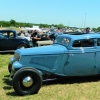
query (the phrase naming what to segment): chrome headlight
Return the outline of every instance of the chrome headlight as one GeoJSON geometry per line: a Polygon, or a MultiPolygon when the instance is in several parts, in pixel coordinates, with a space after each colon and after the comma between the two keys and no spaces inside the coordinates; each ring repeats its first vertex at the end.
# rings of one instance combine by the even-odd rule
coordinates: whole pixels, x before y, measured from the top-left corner
{"type": "Polygon", "coordinates": [[[14,55],[15,61],[19,61],[20,59],[20,54],[15,52],[14,55]]]}

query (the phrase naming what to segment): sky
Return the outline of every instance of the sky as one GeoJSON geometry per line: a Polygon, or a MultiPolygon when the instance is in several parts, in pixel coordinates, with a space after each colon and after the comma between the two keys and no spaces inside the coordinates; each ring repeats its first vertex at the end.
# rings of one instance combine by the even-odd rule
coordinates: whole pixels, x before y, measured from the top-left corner
{"type": "Polygon", "coordinates": [[[0,21],[10,21],[12,19],[16,21],[17,22],[35,23],[38,24],[46,24],[50,25],[55,24],[63,24],[65,26],[74,27],[83,28],[88,27],[92,28],[96,28],[100,27],[100,0],[0,0],[0,21]]]}

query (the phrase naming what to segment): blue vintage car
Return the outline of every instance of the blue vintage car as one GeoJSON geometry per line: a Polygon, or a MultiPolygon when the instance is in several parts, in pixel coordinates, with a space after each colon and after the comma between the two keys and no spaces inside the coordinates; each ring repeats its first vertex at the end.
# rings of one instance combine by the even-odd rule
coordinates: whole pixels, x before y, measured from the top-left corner
{"type": "Polygon", "coordinates": [[[10,60],[10,62],[8,66],[8,69],[10,73],[10,78],[8,79],[12,80],[13,87],[15,91],[18,95],[22,95],[33,94],[38,93],[44,79],[61,77],[76,76],[85,76],[96,75],[100,74],[100,34],[96,33],[85,34],[81,33],[75,33],[77,34],[71,33],[70,34],[66,34],[60,35],[57,37],[52,45],[37,47],[33,48],[21,49],[16,50],[13,57],[10,60]]]}

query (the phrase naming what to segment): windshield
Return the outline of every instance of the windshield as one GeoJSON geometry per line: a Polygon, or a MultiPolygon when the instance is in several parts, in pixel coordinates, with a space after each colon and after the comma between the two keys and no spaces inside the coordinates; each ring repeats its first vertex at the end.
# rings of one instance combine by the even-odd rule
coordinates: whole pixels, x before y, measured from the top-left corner
{"type": "Polygon", "coordinates": [[[0,38],[4,37],[1,32],[0,34],[0,38]]]}
{"type": "Polygon", "coordinates": [[[63,45],[68,46],[68,45],[70,41],[70,39],[66,37],[59,37],[55,39],[54,44],[57,43],[55,44],[59,44],[63,45]]]}
{"type": "Polygon", "coordinates": [[[2,38],[6,37],[7,39],[8,35],[7,32],[0,32],[0,38],[2,38]]]}

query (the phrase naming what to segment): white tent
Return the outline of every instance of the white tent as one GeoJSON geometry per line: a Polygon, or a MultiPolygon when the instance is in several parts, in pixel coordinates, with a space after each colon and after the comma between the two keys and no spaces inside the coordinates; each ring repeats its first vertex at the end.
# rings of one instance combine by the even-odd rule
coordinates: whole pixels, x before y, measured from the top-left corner
{"type": "Polygon", "coordinates": [[[41,31],[43,30],[38,27],[31,27],[33,28],[28,27],[24,29],[27,30],[37,30],[39,32],[43,32],[41,31]]]}

